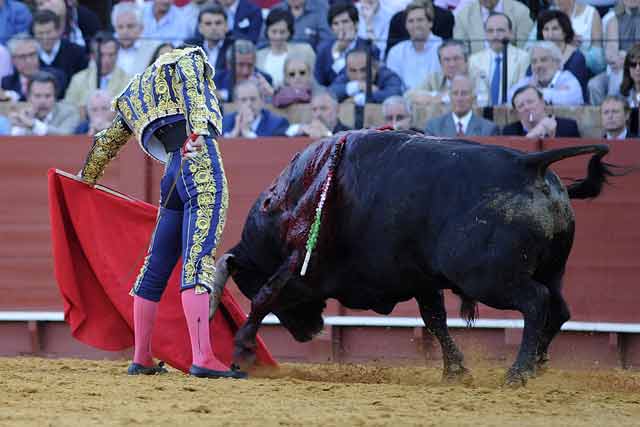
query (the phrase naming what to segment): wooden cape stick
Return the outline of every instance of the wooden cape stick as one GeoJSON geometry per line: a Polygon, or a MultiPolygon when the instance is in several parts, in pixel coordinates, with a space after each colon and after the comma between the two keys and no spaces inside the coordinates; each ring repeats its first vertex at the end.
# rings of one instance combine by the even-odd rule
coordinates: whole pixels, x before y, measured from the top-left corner
{"type": "MultiPolygon", "coordinates": [[[[137,201],[136,200],[125,194],[100,184],[95,184],[94,188],[124,199],[133,202],[137,201]]],[[[74,180],[89,185],[78,176],[58,169],[55,170],[57,175],[60,175],[74,180]]]]}

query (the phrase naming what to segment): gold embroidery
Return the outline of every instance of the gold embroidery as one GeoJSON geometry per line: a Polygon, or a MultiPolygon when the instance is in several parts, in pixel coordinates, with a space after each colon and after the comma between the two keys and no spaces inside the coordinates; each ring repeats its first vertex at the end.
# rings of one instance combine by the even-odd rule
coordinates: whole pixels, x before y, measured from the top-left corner
{"type": "MultiPolygon", "coordinates": [[[[189,160],[189,170],[194,178],[197,195],[198,208],[196,212],[195,229],[192,236],[191,247],[186,260],[184,262],[184,279],[186,284],[192,284],[196,279],[196,262],[203,249],[203,245],[207,239],[213,217],[213,212],[216,190],[211,159],[208,153],[208,149],[205,143],[199,154],[194,158],[189,160]]],[[[213,282],[207,283],[205,281],[210,270],[208,270],[203,277],[200,273],[198,280],[199,284],[211,286],[213,282]]],[[[201,274],[202,272],[202,259],[200,262],[201,274]]],[[[203,259],[209,255],[204,255],[203,259]]]]}
{"type": "Polygon", "coordinates": [[[81,173],[82,179],[94,185],[102,175],[106,166],[116,155],[119,150],[129,139],[131,135],[131,130],[129,129],[120,115],[116,115],[110,127],[96,134],[94,138],[94,143],[87,157],[81,173]]]}
{"type": "Polygon", "coordinates": [[[213,81],[213,70],[201,48],[194,47],[175,50],[162,56],[150,67],[141,74],[134,76],[127,87],[113,104],[115,110],[120,112],[144,149],[142,145],[142,136],[146,127],[158,118],[181,114],[187,119],[191,130],[204,135],[208,134],[208,123],[212,124],[220,135],[222,129],[221,122],[221,115],[217,100],[211,93],[211,106],[205,102],[205,89],[204,78],[211,90],[215,90],[215,85],[213,81]],[[174,67],[179,67],[188,78],[183,82],[174,67]],[[188,99],[183,99],[182,85],[186,85],[188,99]],[[173,88],[175,99],[172,98],[170,82],[173,88]],[[141,98],[146,106],[145,112],[141,98]]]}

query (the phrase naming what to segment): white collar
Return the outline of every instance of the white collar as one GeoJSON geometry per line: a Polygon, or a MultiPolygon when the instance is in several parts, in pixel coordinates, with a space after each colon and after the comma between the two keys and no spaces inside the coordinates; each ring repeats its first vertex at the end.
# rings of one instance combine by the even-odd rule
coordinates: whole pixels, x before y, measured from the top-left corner
{"type": "MultiPolygon", "coordinates": [[[[549,82],[545,88],[546,89],[553,89],[561,73],[561,72],[559,69],[554,75],[550,82],[549,82]]],[[[533,76],[532,77],[533,79],[533,76]]]]}
{"type": "Polygon", "coordinates": [[[472,110],[471,110],[463,116],[462,117],[458,117],[454,112],[451,113],[455,124],[456,130],[457,132],[458,128],[458,122],[462,123],[464,133],[465,132],[466,133],[472,114],[472,110]]]}
{"type": "Polygon", "coordinates": [[[619,134],[617,135],[613,135],[608,132],[606,132],[606,139],[609,139],[614,140],[618,139],[623,140],[621,139],[626,139],[628,131],[626,127],[625,127],[623,131],[619,134]]]}
{"type": "Polygon", "coordinates": [[[52,49],[51,53],[49,53],[45,52],[42,48],[39,48],[40,58],[42,58],[44,62],[48,65],[50,65],[55,59],[60,49],[61,45],[61,41],[59,38],[55,43],[52,49]]]}

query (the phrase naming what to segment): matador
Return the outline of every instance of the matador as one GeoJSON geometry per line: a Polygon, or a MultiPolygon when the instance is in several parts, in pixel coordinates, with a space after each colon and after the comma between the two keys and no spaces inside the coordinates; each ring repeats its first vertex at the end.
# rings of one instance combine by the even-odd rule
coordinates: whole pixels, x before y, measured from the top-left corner
{"type": "Polygon", "coordinates": [[[213,81],[214,70],[208,62],[206,54],[198,46],[174,50],[161,56],[142,73],[134,76],[122,93],[114,99],[113,105],[116,115],[111,126],[95,135],[94,142],[80,173],[81,178],[89,184],[95,184],[110,161],[133,134],[147,154],[166,165],[161,184],[160,206],[156,226],[151,238],[147,255],[131,291],[134,298],[134,323],[135,345],[133,361],[128,368],[129,375],[165,373],[166,369],[153,361],[151,350],[151,338],[158,305],[170,275],[180,256],[183,260],[180,284],[181,298],[192,347],[192,363],[189,374],[199,377],[219,378],[223,377],[242,378],[247,374],[229,369],[214,357],[209,336],[209,295],[213,290],[215,271],[215,251],[223,230],[228,202],[227,182],[216,137],[221,134],[221,115],[213,81]],[[200,149],[184,157],[180,151],[188,135],[200,149]]]}

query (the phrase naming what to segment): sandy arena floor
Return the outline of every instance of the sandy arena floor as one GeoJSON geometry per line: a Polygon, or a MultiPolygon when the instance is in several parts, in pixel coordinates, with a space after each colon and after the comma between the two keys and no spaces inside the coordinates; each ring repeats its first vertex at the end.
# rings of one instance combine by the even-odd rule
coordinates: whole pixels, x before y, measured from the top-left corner
{"type": "Polygon", "coordinates": [[[505,369],[475,367],[472,385],[452,385],[440,383],[440,369],[415,367],[407,368],[388,368],[365,365],[321,365],[283,364],[277,372],[255,373],[250,380],[207,380],[192,378],[172,369],[168,375],[149,377],[130,377],[125,374],[127,362],[40,359],[36,358],[0,358],[0,426],[64,426],[115,425],[180,426],[311,426],[447,426],[640,426],[640,373],[625,371],[563,371],[551,369],[541,376],[530,381],[526,388],[516,390],[500,386],[505,369]]]}

